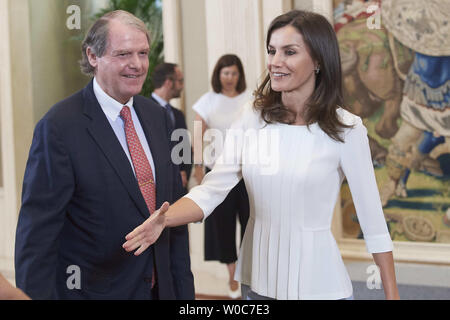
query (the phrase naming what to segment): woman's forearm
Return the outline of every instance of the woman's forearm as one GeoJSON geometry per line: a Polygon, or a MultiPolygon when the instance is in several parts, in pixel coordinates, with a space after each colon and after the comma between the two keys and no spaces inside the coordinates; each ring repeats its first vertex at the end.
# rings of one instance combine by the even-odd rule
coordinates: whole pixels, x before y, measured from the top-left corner
{"type": "Polygon", "coordinates": [[[193,222],[197,222],[202,220],[204,216],[202,209],[192,200],[185,197],[183,197],[170,206],[168,210],[165,214],[165,227],[173,227],[186,224],[193,222]]]}
{"type": "Polygon", "coordinates": [[[396,280],[394,263],[392,251],[387,252],[379,253],[372,253],[373,257],[376,264],[379,268],[385,294],[386,299],[390,300],[393,299],[399,299],[398,289],[396,280]]]}

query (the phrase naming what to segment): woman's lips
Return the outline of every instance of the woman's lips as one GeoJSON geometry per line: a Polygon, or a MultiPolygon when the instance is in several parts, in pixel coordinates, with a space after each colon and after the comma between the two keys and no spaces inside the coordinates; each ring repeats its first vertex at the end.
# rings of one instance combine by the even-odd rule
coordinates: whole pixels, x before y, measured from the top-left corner
{"type": "Polygon", "coordinates": [[[273,79],[277,80],[282,79],[290,75],[291,74],[279,72],[272,72],[271,75],[272,79],[273,79]]]}

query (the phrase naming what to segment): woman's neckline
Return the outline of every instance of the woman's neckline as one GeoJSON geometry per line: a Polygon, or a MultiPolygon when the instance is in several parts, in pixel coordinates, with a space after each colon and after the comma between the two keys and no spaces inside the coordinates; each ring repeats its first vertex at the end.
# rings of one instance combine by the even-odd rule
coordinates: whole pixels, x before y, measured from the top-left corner
{"type": "Polygon", "coordinates": [[[242,92],[237,94],[237,95],[230,97],[232,96],[228,96],[221,92],[219,94],[226,98],[230,99],[234,99],[242,95],[244,93],[242,92]]]}

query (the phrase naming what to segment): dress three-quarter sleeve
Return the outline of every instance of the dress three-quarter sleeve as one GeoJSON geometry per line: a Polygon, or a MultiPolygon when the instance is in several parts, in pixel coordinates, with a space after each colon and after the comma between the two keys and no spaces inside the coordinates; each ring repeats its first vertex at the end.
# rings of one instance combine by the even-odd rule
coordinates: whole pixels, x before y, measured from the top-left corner
{"type": "Polygon", "coordinates": [[[354,121],[354,127],[347,130],[344,138],[345,142],[341,143],[340,156],[340,165],[349,185],[360,226],[363,232],[367,249],[369,253],[387,252],[393,249],[392,241],[388,231],[382,207],[373,167],[366,128],[363,124],[360,118],[355,116],[354,121]]]}

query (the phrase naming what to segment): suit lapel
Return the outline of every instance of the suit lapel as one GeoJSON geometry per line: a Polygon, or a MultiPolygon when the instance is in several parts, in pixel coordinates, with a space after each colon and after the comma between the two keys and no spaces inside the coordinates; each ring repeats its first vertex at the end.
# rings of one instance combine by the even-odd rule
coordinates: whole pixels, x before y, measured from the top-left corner
{"type": "Polygon", "coordinates": [[[159,106],[161,106],[162,107],[156,99],[151,95],[150,94],[150,99],[159,106]]]}
{"type": "Polygon", "coordinates": [[[149,212],[144,199],[140,191],[138,184],[131,167],[128,159],[125,153],[100,106],[93,92],[93,81],[85,88],[83,93],[85,101],[84,114],[91,119],[90,123],[87,128],[88,131],[103,153],[119,177],[126,189],[128,193],[136,205],[139,211],[144,218],[148,218],[149,212]]]}

